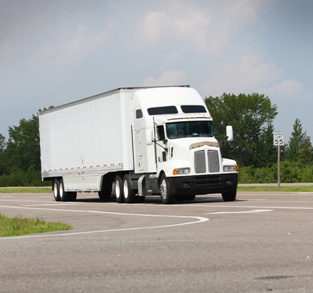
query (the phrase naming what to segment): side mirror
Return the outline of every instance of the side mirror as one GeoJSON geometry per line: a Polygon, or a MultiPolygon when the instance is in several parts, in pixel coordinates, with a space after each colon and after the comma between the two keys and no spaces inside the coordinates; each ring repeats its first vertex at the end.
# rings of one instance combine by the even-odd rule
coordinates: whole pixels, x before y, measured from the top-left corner
{"type": "Polygon", "coordinates": [[[233,141],[233,130],[232,126],[226,126],[226,140],[229,142],[233,141]]]}

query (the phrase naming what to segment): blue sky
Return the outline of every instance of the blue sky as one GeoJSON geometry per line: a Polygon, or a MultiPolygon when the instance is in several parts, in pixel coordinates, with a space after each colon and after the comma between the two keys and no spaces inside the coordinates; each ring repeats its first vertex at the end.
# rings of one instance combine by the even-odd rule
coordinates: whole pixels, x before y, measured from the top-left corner
{"type": "Polygon", "coordinates": [[[28,119],[39,110],[51,105],[55,106],[120,87],[133,86],[188,84],[198,90],[202,97],[219,96],[224,93],[259,93],[268,96],[278,108],[278,115],[274,122],[275,131],[285,131],[287,142],[296,118],[300,119],[303,129],[309,136],[313,136],[313,122],[311,116],[313,105],[313,82],[312,78],[313,58],[313,0],[161,0],[157,1],[131,0],[53,0],[0,0],[0,132],[8,138],[8,128],[19,124],[21,118],[28,119]]]}

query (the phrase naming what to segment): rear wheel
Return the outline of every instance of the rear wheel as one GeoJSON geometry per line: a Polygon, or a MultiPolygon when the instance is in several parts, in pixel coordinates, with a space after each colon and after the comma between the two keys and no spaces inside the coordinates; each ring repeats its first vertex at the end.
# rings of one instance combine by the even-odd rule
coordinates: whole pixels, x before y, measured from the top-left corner
{"type": "Polygon", "coordinates": [[[115,191],[116,201],[119,203],[123,203],[124,201],[123,186],[123,182],[120,176],[117,175],[115,178],[115,191]]]}
{"type": "Polygon", "coordinates": [[[55,201],[60,201],[59,185],[59,181],[58,179],[54,179],[53,186],[53,193],[55,201]]]}
{"type": "Polygon", "coordinates": [[[236,190],[231,192],[222,193],[222,197],[225,202],[231,201],[235,201],[236,199],[236,190]]]}
{"type": "Polygon", "coordinates": [[[162,174],[160,182],[160,191],[162,202],[165,204],[171,204],[175,202],[175,196],[172,192],[170,188],[170,185],[168,180],[164,173],[162,174]]]}
{"type": "Polygon", "coordinates": [[[134,203],[136,200],[136,196],[133,189],[132,190],[132,185],[130,176],[127,174],[126,174],[123,179],[123,190],[124,198],[126,203],[134,203]]]}

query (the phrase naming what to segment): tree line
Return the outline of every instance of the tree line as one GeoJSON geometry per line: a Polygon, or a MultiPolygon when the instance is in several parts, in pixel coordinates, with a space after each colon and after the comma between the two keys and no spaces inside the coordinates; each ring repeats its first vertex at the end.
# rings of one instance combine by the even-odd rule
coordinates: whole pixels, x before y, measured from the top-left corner
{"type": "MultiPolygon", "coordinates": [[[[237,95],[224,93],[221,97],[206,97],[205,102],[214,120],[214,124],[215,134],[221,143],[221,149],[223,157],[234,158],[237,162],[239,166],[239,183],[273,183],[277,182],[277,162],[278,152],[277,147],[273,146],[274,119],[278,113],[276,105],[271,103],[270,99],[264,95],[255,93],[251,94],[241,94],[237,95]],[[230,143],[224,143],[225,129],[226,125],[232,125],[234,129],[234,141],[230,143]]],[[[288,142],[280,149],[281,166],[281,182],[313,182],[313,149],[310,138],[303,129],[300,121],[297,117],[294,123],[292,132],[288,142]]]]}
{"type": "MultiPolygon", "coordinates": [[[[236,160],[239,166],[239,183],[272,183],[277,182],[277,147],[273,146],[274,119],[278,113],[276,105],[271,103],[270,99],[264,95],[255,93],[251,94],[241,94],[237,95],[225,93],[217,97],[210,96],[205,98],[205,102],[214,120],[214,132],[220,144],[223,157],[232,158],[236,160]],[[234,141],[229,143],[225,143],[225,131],[226,125],[232,125],[234,130],[234,141]]],[[[39,186],[48,184],[41,181],[40,162],[39,118],[35,114],[29,119],[22,118],[17,126],[9,127],[7,140],[0,132],[0,186],[39,186]]],[[[310,138],[303,129],[300,121],[297,117],[293,125],[293,130],[288,142],[281,149],[281,182],[313,182],[313,149],[310,138]]]]}

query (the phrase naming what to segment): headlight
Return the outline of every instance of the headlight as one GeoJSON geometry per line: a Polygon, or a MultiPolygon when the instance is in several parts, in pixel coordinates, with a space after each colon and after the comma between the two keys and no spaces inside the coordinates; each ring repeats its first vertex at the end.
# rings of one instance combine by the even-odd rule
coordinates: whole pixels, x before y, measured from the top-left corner
{"type": "Polygon", "coordinates": [[[223,166],[223,171],[226,172],[238,172],[238,166],[236,165],[225,165],[227,166],[223,166]]]}
{"type": "Polygon", "coordinates": [[[178,168],[173,170],[173,175],[178,175],[189,174],[190,172],[190,168],[178,168]]]}

